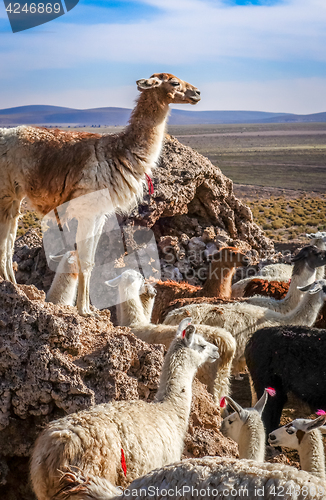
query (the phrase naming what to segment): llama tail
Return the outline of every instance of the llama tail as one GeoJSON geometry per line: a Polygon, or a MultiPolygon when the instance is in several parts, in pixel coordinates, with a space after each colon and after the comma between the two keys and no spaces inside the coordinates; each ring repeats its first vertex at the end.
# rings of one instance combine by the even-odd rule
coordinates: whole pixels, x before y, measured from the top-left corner
{"type": "Polygon", "coordinates": [[[61,472],[62,476],[60,480],[60,489],[50,500],[110,500],[121,495],[121,490],[104,478],[93,476],[85,476],[83,472],[77,467],[69,467],[66,472],[61,472]]]}

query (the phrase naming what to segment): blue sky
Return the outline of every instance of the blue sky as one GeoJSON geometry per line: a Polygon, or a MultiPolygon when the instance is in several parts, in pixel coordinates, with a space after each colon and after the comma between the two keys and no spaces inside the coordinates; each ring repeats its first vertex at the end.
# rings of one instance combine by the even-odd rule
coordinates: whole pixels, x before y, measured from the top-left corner
{"type": "Polygon", "coordinates": [[[167,71],[199,87],[202,92],[202,102],[190,110],[252,110],[301,113],[305,114],[326,111],[326,0],[170,0],[102,0],[96,1],[80,0],[77,6],[65,15],[47,24],[19,33],[12,34],[3,3],[0,1],[0,108],[32,104],[44,104],[83,108],[113,106],[132,107],[137,94],[135,80],[147,77],[156,72],[167,71]]]}

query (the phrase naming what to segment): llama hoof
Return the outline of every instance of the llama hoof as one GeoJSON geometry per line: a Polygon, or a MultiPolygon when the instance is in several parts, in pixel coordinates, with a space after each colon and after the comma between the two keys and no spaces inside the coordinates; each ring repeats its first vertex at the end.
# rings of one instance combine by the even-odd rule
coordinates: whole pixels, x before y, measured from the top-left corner
{"type": "Polygon", "coordinates": [[[97,316],[96,313],[93,312],[89,310],[80,310],[82,311],[78,311],[80,316],[87,317],[93,317],[97,316]]]}

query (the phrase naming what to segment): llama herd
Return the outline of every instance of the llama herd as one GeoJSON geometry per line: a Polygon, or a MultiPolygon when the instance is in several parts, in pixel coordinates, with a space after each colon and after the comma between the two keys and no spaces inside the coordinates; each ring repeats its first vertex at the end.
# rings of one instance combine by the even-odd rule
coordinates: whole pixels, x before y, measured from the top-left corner
{"type": "MultiPolygon", "coordinates": [[[[257,276],[232,283],[236,268],[249,264],[246,255],[235,247],[221,248],[210,260],[208,277],[202,288],[185,283],[148,281],[138,271],[126,269],[117,277],[104,283],[109,287],[116,287],[119,298],[116,323],[130,328],[134,335],[148,343],[165,345],[167,350],[154,402],[136,401],[115,401],[95,406],[49,423],[37,438],[30,462],[31,483],[38,500],[117,500],[121,498],[187,499],[198,498],[238,499],[247,498],[311,500],[326,498],[325,458],[322,433],[326,433],[326,363],[326,330],[312,328],[326,300],[326,232],[310,235],[311,241],[292,258],[292,265],[278,264],[267,266],[257,276]],[[195,375],[206,385],[223,417],[221,432],[238,443],[239,459],[215,457],[181,460],[191,407],[192,383],[195,375]],[[298,419],[279,428],[281,414],[290,392],[309,406],[318,416],[315,420],[298,419]],[[284,446],[298,450],[302,470],[283,464],[265,462],[266,444],[275,447],[284,446]],[[253,408],[242,408],[231,396],[230,380],[233,375],[241,381],[244,370],[249,370],[253,408]],[[256,295],[260,289],[268,292],[283,281],[287,292],[284,298],[256,295]]],[[[0,129],[0,276],[15,283],[12,255],[22,198],[26,196],[41,213],[46,214],[67,202],[66,218],[78,219],[75,251],[50,257],[59,263],[52,285],[47,294],[47,301],[77,307],[80,315],[92,315],[89,302],[89,284],[97,246],[106,215],[115,212],[126,213],[140,199],[146,179],[151,186],[150,174],[160,154],[170,103],[197,103],[200,99],[200,90],[170,74],[162,73],[136,82],[140,95],[129,124],[123,132],[112,136],[43,129],[23,126],[8,130],[0,129]],[[97,203],[86,203],[83,194],[98,192],[97,203]]]]}

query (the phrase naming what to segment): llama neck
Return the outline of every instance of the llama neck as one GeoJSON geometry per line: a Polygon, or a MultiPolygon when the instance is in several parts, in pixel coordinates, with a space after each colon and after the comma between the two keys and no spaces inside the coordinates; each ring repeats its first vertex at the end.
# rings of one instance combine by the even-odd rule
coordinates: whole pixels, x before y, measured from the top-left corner
{"type": "Polygon", "coordinates": [[[155,399],[163,404],[173,404],[181,418],[183,419],[189,416],[192,396],[192,383],[198,367],[194,364],[190,358],[186,348],[180,348],[176,345],[173,346],[176,348],[170,348],[165,358],[160,379],[159,387],[155,397],[155,399]]]}
{"type": "Polygon", "coordinates": [[[295,308],[287,314],[281,316],[279,321],[277,321],[278,324],[282,324],[289,325],[287,324],[297,325],[312,326],[316,320],[318,313],[322,306],[324,302],[323,298],[320,293],[313,294],[305,293],[304,297],[295,308]]]}
{"type": "Polygon", "coordinates": [[[131,115],[130,122],[123,135],[123,139],[125,144],[140,164],[144,173],[149,173],[154,166],[160,154],[164,138],[166,121],[169,111],[169,107],[167,103],[163,102],[160,98],[160,92],[143,91],[140,95],[136,106],[131,115]]]}
{"type": "Polygon", "coordinates": [[[325,458],[323,442],[322,436],[319,430],[315,430],[308,433],[306,433],[301,443],[299,450],[300,462],[302,470],[309,472],[325,480],[326,479],[325,468],[325,458]]]}
{"type": "Polygon", "coordinates": [[[258,421],[250,416],[244,426],[242,434],[241,432],[240,440],[238,444],[239,454],[239,459],[249,459],[254,460],[259,462],[263,462],[265,457],[265,432],[264,427],[260,419],[258,421]]]}
{"type": "Polygon", "coordinates": [[[235,267],[229,268],[223,267],[223,263],[217,262],[213,269],[213,262],[209,270],[209,275],[204,285],[203,284],[202,294],[203,296],[212,297],[231,298],[231,289],[232,279],[235,273],[235,267]]]}
{"type": "Polygon", "coordinates": [[[147,293],[145,293],[139,296],[142,304],[143,311],[145,319],[148,324],[150,323],[155,299],[155,296],[151,296],[147,293]]]}
{"type": "Polygon", "coordinates": [[[117,308],[117,316],[118,322],[120,326],[135,326],[148,323],[148,322],[144,314],[142,303],[139,296],[139,292],[138,288],[134,290],[130,286],[128,289],[123,291],[119,290],[119,298],[120,302],[117,308]]]}
{"type": "Polygon", "coordinates": [[[296,272],[296,266],[294,267],[288,292],[284,299],[279,302],[281,302],[288,305],[289,310],[296,308],[298,304],[301,300],[303,296],[303,292],[298,289],[298,286],[303,286],[312,283],[315,279],[316,274],[316,270],[312,269],[305,264],[303,268],[298,275],[296,272]]]}

